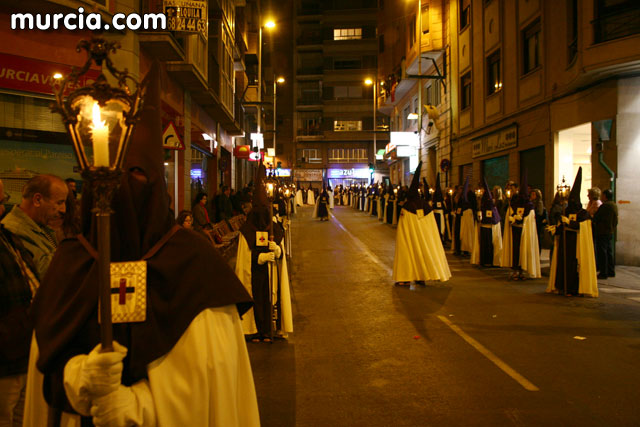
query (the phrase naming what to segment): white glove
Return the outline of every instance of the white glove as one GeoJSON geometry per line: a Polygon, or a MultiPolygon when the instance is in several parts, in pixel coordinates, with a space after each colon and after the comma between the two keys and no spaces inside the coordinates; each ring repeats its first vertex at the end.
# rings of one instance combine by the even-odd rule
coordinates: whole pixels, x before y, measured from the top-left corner
{"type": "Polygon", "coordinates": [[[569,218],[563,215],[562,217],[561,215],[561,221],[566,224],[569,224],[570,222],[569,218]]]}
{"type": "Polygon", "coordinates": [[[155,425],[155,409],[149,387],[146,380],[142,380],[130,387],[121,385],[114,391],[104,396],[98,397],[92,401],[91,412],[95,426],[100,427],[143,426],[148,426],[155,425]]]}
{"type": "Polygon", "coordinates": [[[553,226],[548,226],[547,225],[546,230],[552,234],[550,235],[555,235],[556,231],[556,226],[555,226],[551,225],[553,226]]]}
{"type": "Polygon", "coordinates": [[[523,218],[522,215],[517,214],[517,215],[514,216],[515,219],[519,221],[522,221],[523,218]]]}
{"type": "Polygon", "coordinates": [[[105,395],[118,389],[121,383],[121,376],[123,368],[122,360],[126,357],[128,349],[113,340],[114,351],[101,353],[101,344],[97,345],[88,355],[78,355],[69,360],[65,366],[63,379],[64,387],[70,403],[76,411],[84,415],[89,415],[89,410],[91,399],[105,395]]]}
{"type": "Polygon", "coordinates": [[[513,216],[509,216],[508,218],[510,223],[514,223],[515,221],[515,217],[513,216]]]}
{"type": "Polygon", "coordinates": [[[269,250],[271,251],[275,254],[275,258],[280,258],[282,252],[280,246],[273,241],[270,241],[269,244],[269,250]]]}
{"type": "Polygon", "coordinates": [[[478,221],[481,221],[482,219],[482,214],[479,210],[477,213],[477,217],[478,221]]]}
{"type": "Polygon", "coordinates": [[[265,264],[267,262],[274,262],[275,260],[275,254],[272,252],[266,252],[268,253],[263,253],[259,254],[258,259],[258,264],[261,265],[265,264]]]}

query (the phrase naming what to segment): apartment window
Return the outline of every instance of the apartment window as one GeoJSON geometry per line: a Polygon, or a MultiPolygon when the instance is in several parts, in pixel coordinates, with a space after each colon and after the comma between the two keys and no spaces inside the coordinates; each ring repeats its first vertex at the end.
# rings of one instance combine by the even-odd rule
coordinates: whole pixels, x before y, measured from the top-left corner
{"type": "Polygon", "coordinates": [[[523,30],[523,74],[526,74],[537,68],[540,64],[540,20],[539,18],[523,30]]]}
{"type": "Polygon", "coordinates": [[[500,67],[500,50],[497,50],[488,57],[487,58],[487,94],[490,95],[502,89],[502,85],[500,67]]]}
{"type": "Polygon", "coordinates": [[[460,30],[465,29],[469,25],[470,21],[470,0],[459,0],[459,8],[460,26],[460,30]]]}
{"type": "Polygon", "coordinates": [[[361,60],[359,59],[337,59],[335,60],[334,61],[334,69],[338,70],[343,69],[361,69],[362,67],[361,60]]]}
{"type": "Polygon", "coordinates": [[[465,109],[471,106],[471,71],[462,76],[461,81],[461,109],[465,109]]]}
{"type": "Polygon", "coordinates": [[[362,131],[362,120],[357,121],[339,120],[334,122],[334,131],[362,131]]]}
{"type": "Polygon", "coordinates": [[[599,43],[624,37],[640,33],[640,8],[637,0],[595,0],[595,14],[596,18],[593,22],[594,27],[595,43],[599,43]]]}
{"type": "Polygon", "coordinates": [[[379,39],[379,53],[383,53],[384,51],[385,44],[384,41],[384,34],[380,34],[379,39]]]}
{"type": "Polygon", "coordinates": [[[413,15],[410,22],[409,33],[409,47],[412,48],[416,41],[416,17],[417,16],[413,15]]]}
{"type": "Polygon", "coordinates": [[[421,29],[423,34],[425,34],[429,33],[429,6],[427,5],[422,5],[421,18],[421,29]]]}
{"type": "Polygon", "coordinates": [[[334,99],[355,98],[362,98],[362,86],[334,86],[334,99]]]}
{"type": "Polygon", "coordinates": [[[440,104],[440,82],[436,82],[426,86],[424,91],[425,95],[426,104],[436,106],[440,104]]]}
{"type": "Polygon", "coordinates": [[[568,60],[568,64],[571,64],[574,60],[577,54],[578,36],[578,0],[567,0],[567,18],[568,54],[567,58],[568,60]]]}
{"type": "Polygon", "coordinates": [[[334,29],[334,40],[353,40],[362,39],[362,28],[345,28],[341,29],[334,29]]]}
{"type": "Polygon", "coordinates": [[[319,163],[323,162],[321,157],[318,149],[303,149],[302,152],[302,158],[303,162],[312,163],[319,163]]]}

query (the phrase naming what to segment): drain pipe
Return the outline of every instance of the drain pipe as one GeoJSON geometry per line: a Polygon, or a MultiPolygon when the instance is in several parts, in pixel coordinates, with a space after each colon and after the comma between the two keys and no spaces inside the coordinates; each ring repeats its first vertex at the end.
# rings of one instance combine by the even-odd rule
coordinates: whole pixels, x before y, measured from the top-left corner
{"type": "MultiPolygon", "coordinates": [[[[604,162],[603,155],[603,150],[601,150],[598,154],[598,159],[600,164],[606,171],[609,174],[611,183],[610,188],[612,192],[613,196],[613,199],[614,203],[616,199],[615,178],[615,172],[604,162]]],[[[601,140],[599,144],[603,144],[601,140]]]]}

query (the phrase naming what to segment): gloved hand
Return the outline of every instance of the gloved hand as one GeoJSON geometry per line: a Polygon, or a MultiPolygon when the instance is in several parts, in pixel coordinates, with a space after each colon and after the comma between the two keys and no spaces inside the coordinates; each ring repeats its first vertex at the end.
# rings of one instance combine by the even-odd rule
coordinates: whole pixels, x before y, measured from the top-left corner
{"type": "Polygon", "coordinates": [[[515,220],[520,221],[522,221],[523,218],[522,215],[517,214],[517,215],[514,216],[515,220]]]}
{"type": "Polygon", "coordinates": [[[562,217],[561,215],[561,221],[566,224],[569,224],[570,222],[569,218],[563,215],[562,217]]]}
{"type": "Polygon", "coordinates": [[[155,425],[155,409],[148,384],[145,379],[129,387],[121,385],[114,391],[106,395],[97,398],[93,400],[90,412],[93,419],[93,423],[98,427],[109,427],[132,426],[155,425]]]}
{"type": "Polygon", "coordinates": [[[550,235],[555,235],[556,231],[556,226],[550,225],[552,226],[548,226],[547,225],[546,230],[552,234],[550,235]]]}
{"type": "Polygon", "coordinates": [[[269,250],[273,252],[275,254],[275,258],[280,258],[282,252],[280,246],[273,241],[270,241],[269,244],[269,250]]]}
{"type": "Polygon", "coordinates": [[[514,223],[515,221],[515,217],[513,216],[509,216],[508,219],[510,223],[514,223]]]}
{"type": "Polygon", "coordinates": [[[274,262],[275,260],[275,254],[272,252],[266,252],[268,253],[263,253],[259,254],[258,259],[258,264],[261,265],[265,264],[267,262],[274,262]]]}
{"type": "Polygon", "coordinates": [[[121,376],[123,368],[122,360],[126,357],[127,349],[115,341],[113,343],[114,351],[101,353],[101,344],[97,345],[88,355],[78,355],[69,360],[65,366],[63,383],[66,393],[72,406],[80,413],[88,416],[90,400],[96,397],[105,395],[118,389],[121,383],[121,376]]]}
{"type": "Polygon", "coordinates": [[[479,211],[476,213],[478,221],[481,221],[482,219],[482,213],[479,211]]]}

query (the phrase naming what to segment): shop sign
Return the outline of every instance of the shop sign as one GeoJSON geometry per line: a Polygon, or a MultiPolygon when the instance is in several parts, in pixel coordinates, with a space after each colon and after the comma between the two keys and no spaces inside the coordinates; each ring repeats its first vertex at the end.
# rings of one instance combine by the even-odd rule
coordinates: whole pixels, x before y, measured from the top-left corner
{"type": "Polygon", "coordinates": [[[390,132],[390,143],[387,145],[400,146],[404,146],[419,147],[419,137],[417,133],[411,132],[390,132]]]}
{"type": "Polygon", "coordinates": [[[472,140],[472,157],[474,158],[509,149],[517,147],[518,143],[518,129],[517,124],[512,124],[510,126],[472,140]]]}
{"type": "Polygon", "coordinates": [[[178,150],[184,150],[185,148],[184,144],[181,140],[174,124],[171,121],[166,127],[163,133],[162,142],[163,140],[163,148],[167,149],[178,150]]]}
{"type": "Polygon", "coordinates": [[[263,134],[261,133],[250,133],[250,138],[252,142],[252,147],[257,147],[261,150],[264,149],[264,145],[263,134]]]}
{"type": "Polygon", "coordinates": [[[264,157],[264,152],[250,152],[248,160],[251,161],[262,161],[264,157]]]}
{"type": "Polygon", "coordinates": [[[170,31],[192,33],[200,33],[206,40],[208,36],[207,31],[207,1],[189,0],[164,0],[163,5],[164,12],[167,18],[167,29],[170,31]]]}
{"type": "Polygon", "coordinates": [[[290,177],[291,175],[291,169],[283,168],[279,168],[281,169],[275,169],[274,172],[277,178],[278,177],[290,177]]]}
{"type": "Polygon", "coordinates": [[[249,159],[250,154],[252,151],[250,146],[248,145],[239,145],[233,148],[233,156],[240,159],[249,159]]]}
{"type": "Polygon", "coordinates": [[[323,181],[323,169],[296,169],[294,172],[295,179],[301,181],[313,181],[311,182],[323,181]]]}
{"type": "Polygon", "coordinates": [[[328,178],[334,179],[347,178],[358,178],[365,179],[370,177],[370,170],[367,168],[358,168],[356,169],[353,168],[349,169],[328,169],[328,178]]]}
{"type": "MultiPolygon", "coordinates": [[[[73,66],[44,61],[18,56],[8,54],[0,53],[0,87],[19,91],[37,93],[49,95],[54,95],[52,83],[56,80],[52,77],[58,72],[64,76],[70,75],[73,66]]],[[[89,69],[87,73],[80,77],[77,85],[67,85],[65,95],[78,88],[93,84],[100,74],[99,70],[89,69]]]]}

